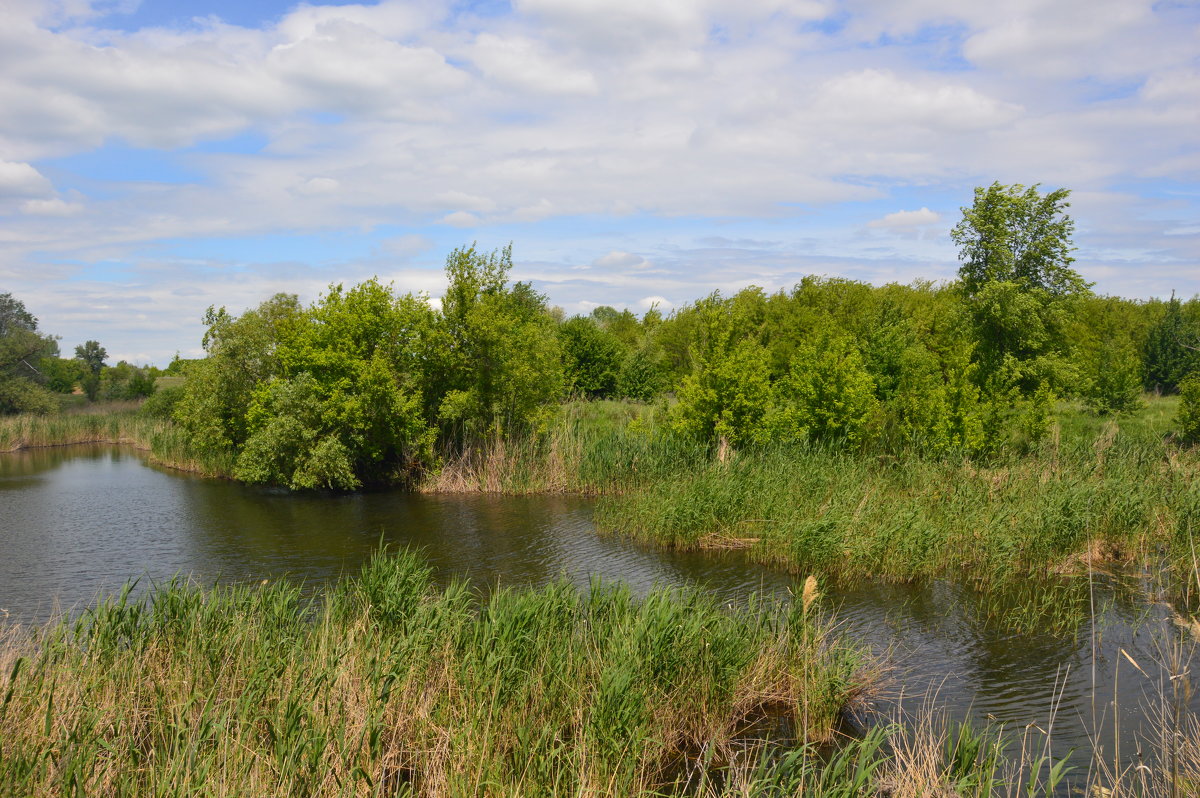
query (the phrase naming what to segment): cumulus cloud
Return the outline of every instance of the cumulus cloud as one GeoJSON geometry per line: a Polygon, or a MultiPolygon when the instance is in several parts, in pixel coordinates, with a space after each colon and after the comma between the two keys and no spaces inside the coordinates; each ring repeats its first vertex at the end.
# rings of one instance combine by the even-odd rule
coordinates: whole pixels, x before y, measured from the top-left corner
{"type": "Polygon", "coordinates": [[[870,221],[867,225],[872,228],[897,229],[904,229],[932,225],[941,222],[942,218],[940,214],[925,207],[914,211],[899,211],[887,214],[881,218],[870,221]]]}
{"type": "Polygon", "coordinates": [[[0,199],[7,198],[37,197],[52,193],[53,189],[49,181],[36,169],[28,163],[14,162],[0,160],[0,199]]]}

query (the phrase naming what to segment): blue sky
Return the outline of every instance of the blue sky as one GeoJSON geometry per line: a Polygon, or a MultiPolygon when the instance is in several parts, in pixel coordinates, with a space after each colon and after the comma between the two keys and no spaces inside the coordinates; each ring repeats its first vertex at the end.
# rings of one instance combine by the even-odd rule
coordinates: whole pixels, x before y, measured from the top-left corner
{"type": "Polygon", "coordinates": [[[312,301],[330,284],[377,276],[436,299],[444,288],[441,265],[454,246],[514,247],[515,278],[529,280],[570,314],[600,305],[673,308],[716,290],[787,288],[809,273],[881,282],[952,279],[958,266],[949,233],[976,186],[998,181],[1071,188],[1078,270],[1103,293],[1145,298],[1200,290],[1200,5],[1124,0],[1034,0],[993,5],[945,0],[523,0],[465,3],[431,0],[353,4],[51,0],[8,0],[0,6],[0,290],[21,298],[66,350],[95,338],[116,358],[165,364],[173,354],[199,355],[204,310],[215,303],[239,312],[282,290],[312,301]]]}

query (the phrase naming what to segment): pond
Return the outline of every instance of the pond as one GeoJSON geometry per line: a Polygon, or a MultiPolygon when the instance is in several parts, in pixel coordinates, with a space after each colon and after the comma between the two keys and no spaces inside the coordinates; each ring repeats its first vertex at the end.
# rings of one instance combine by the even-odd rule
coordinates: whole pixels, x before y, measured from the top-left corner
{"type": "MultiPolygon", "coordinates": [[[[355,571],[382,543],[420,547],[443,579],[466,578],[483,588],[541,584],[560,577],[585,586],[594,578],[624,581],[641,593],[655,586],[697,586],[737,603],[756,590],[785,595],[797,588],[792,576],[753,563],[738,553],[688,553],[649,548],[598,533],[592,522],[592,499],[569,496],[418,495],[394,491],[338,495],[296,495],[190,476],[148,465],[143,454],[119,447],[73,446],[0,454],[0,618],[36,623],[61,610],[80,608],[136,577],[142,586],[183,573],[202,583],[258,581],[289,576],[315,587],[355,571]]],[[[1061,757],[1074,748],[1082,768],[1096,746],[1105,762],[1134,760],[1153,727],[1148,715],[1168,680],[1162,666],[1179,635],[1168,606],[1151,600],[1135,578],[1097,580],[1095,617],[1077,635],[1011,634],[987,619],[976,592],[945,582],[921,586],[871,584],[826,597],[841,631],[889,658],[889,684],[875,703],[885,715],[932,704],[953,717],[1000,725],[1040,747],[1049,733],[1051,750],[1061,757]]],[[[1188,637],[1174,653],[1189,661],[1195,649],[1188,637]]]]}

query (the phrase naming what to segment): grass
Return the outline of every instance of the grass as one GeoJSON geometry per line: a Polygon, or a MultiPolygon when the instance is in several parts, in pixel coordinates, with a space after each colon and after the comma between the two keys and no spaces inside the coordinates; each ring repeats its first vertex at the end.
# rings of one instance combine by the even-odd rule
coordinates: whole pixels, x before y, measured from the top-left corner
{"type": "Polygon", "coordinates": [[[376,556],[359,575],[308,599],[291,583],[201,590],[175,581],[134,600],[128,590],[71,619],[33,631],[5,627],[0,657],[0,795],[629,795],[687,790],[757,764],[774,737],[802,747],[829,739],[841,714],[871,683],[860,654],[833,636],[809,600],[790,607],[759,601],[739,609],[723,608],[700,592],[659,591],[637,600],[623,587],[595,584],[586,593],[561,582],[540,589],[498,590],[483,599],[460,583],[437,591],[429,568],[412,552],[376,556]]]}
{"type": "Polygon", "coordinates": [[[596,583],[586,592],[560,582],[537,589],[502,589],[483,596],[458,583],[438,590],[431,570],[416,553],[377,554],[357,575],[313,594],[290,582],[202,589],[174,580],[135,597],[130,588],[74,616],[40,628],[0,627],[0,794],[30,796],[368,796],[663,795],[850,798],[1044,798],[1082,787],[1093,796],[1191,796],[1200,777],[1200,728],[1184,710],[1187,662],[1177,662],[1163,679],[1159,730],[1136,767],[1091,762],[1072,772],[1067,760],[1051,760],[1047,733],[1031,727],[1013,732],[952,722],[930,702],[910,716],[876,724],[860,735],[838,734],[839,720],[877,683],[877,667],[828,626],[811,585],[790,606],[755,599],[740,607],[721,607],[701,592],[661,590],[637,599],[623,587],[596,583]]]}
{"type": "MultiPolygon", "coordinates": [[[[988,463],[957,459],[873,456],[806,446],[743,452],[723,463],[709,458],[657,478],[640,490],[601,500],[597,514],[598,526],[615,533],[680,549],[745,548],[757,561],[846,582],[869,578],[908,581],[949,578],[993,589],[1035,578],[1050,591],[1071,590],[1067,584],[1096,567],[1116,563],[1169,564],[1184,581],[1193,573],[1192,539],[1200,532],[1200,454],[1175,448],[1163,438],[1164,403],[1152,402],[1142,414],[1120,422],[1089,420],[1066,408],[1057,436],[1034,453],[988,463]]],[[[1068,603],[1080,605],[1078,594],[1068,603]]]]}
{"type": "Polygon", "coordinates": [[[151,453],[151,460],[159,465],[213,477],[228,477],[232,472],[232,457],[224,461],[199,457],[189,445],[184,431],[169,420],[147,416],[138,412],[141,402],[132,401],[90,404],[62,413],[50,415],[23,414],[0,417],[0,453],[18,451],[22,449],[95,443],[132,446],[151,453]]]}

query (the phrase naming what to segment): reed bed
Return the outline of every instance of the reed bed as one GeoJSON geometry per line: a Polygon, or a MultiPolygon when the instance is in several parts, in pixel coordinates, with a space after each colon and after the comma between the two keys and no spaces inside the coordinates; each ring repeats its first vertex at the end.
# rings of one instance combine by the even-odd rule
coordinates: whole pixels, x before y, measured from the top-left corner
{"type": "Polygon", "coordinates": [[[828,740],[841,715],[870,685],[870,668],[859,651],[836,638],[810,599],[787,606],[758,600],[739,608],[722,607],[700,592],[658,591],[638,600],[623,587],[595,584],[586,592],[561,582],[539,589],[501,589],[484,598],[459,583],[438,591],[430,568],[412,552],[376,556],[357,576],[313,596],[288,582],[200,589],[175,580],[135,598],[129,589],[72,618],[32,631],[10,626],[0,632],[0,795],[64,795],[631,795],[703,791],[785,739],[816,756],[815,742],[828,740]]]}
{"type": "Polygon", "coordinates": [[[24,449],[84,444],[124,445],[150,452],[152,462],[160,465],[212,477],[228,477],[232,474],[233,456],[223,458],[201,457],[191,447],[183,430],[169,420],[138,413],[139,403],[123,402],[88,407],[75,411],[52,415],[26,414],[0,417],[0,453],[19,451],[24,449]]]}
{"type": "Polygon", "coordinates": [[[0,417],[0,452],[13,451],[28,448],[90,443],[101,443],[131,445],[149,450],[153,436],[171,426],[169,422],[142,417],[126,407],[120,410],[100,413],[68,413],[49,415],[24,414],[0,417]]]}
{"type": "Polygon", "coordinates": [[[1034,576],[1052,581],[1115,562],[1157,563],[1165,557],[1183,577],[1192,571],[1192,540],[1200,530],[1200,460],[1194,452],[1172,452],[1158,439],[1117,435],[1100,446],[1080,441],[1016,461],[987,465],[969,461],[873,458],[809,446],[745,453],[727,462],[705,461],[678,477],[659,480],[637,492],[601,502],[596,519],[602,529],[679,548],[747,548],[753,558],[803,573],[818,573],[840,581],[872,577],[906,581],[936,578],[967,579],[984,588],[1034,576]]]}

